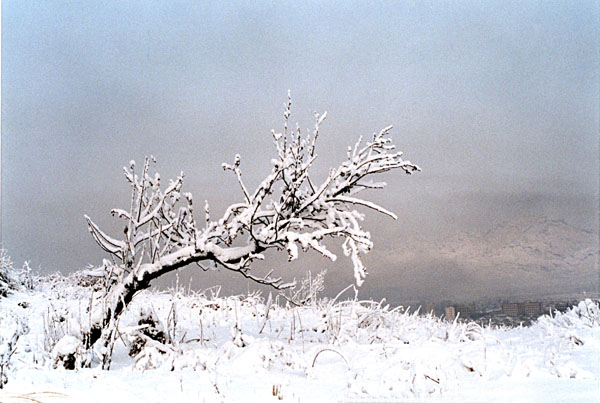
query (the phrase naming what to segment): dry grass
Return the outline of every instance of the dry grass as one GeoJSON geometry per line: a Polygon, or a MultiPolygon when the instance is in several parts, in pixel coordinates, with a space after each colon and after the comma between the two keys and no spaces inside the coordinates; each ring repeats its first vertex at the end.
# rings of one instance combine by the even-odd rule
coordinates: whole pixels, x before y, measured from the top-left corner
{"type": "Polygon", "coordinates": [[[22,394],[18,394],[4,393],[0,392],[0,402],[4,403],[15,402],[26,402],[41,403],[50,402],[58,400],[71,400],[70,396],[57,392],[51,392],[33,392],[22,394]]]}

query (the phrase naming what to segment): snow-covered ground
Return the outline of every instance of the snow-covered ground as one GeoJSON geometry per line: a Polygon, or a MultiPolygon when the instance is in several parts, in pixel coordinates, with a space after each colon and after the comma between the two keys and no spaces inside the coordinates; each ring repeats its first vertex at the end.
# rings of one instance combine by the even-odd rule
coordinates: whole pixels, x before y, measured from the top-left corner
{"type": "Polygon", "coordinates": [[[220,297],[214,288],[199,294],[180,289],[169,292],[144,291],[135,298],[128,313],[119,322],[120,337],[115,343],[111,370],[101,370],[96,360],[91,367],[73,370],[53,369],[55,358],[69,333],[77,337],[79,327],[89,319],[90,289],[74,285],[71,280],[40,281],[32,290],[17,290],[0,300],[0,364],[4,363],[7,383],[0,392],[0,401],[129,401],[160,402],[201,401],[422,401],[571,402],[598,401],[600,370],[600,309],[597,302],[583,301],[566,313],[542,317],[529,328],[483,328],[473,323],[449,322],[369,301],[321,301],[305,307],[290,307],[284,300],[253,295],[240,297],[220,297]],[[141,312],[156,318],[159,324],[155,331],[166,343],[148,340],[134,359],[128,353],[137,333],[141,312]],[[20,328],[24,334],[19,337],[13,354],[7,360],[11,338],[20,328]]]}

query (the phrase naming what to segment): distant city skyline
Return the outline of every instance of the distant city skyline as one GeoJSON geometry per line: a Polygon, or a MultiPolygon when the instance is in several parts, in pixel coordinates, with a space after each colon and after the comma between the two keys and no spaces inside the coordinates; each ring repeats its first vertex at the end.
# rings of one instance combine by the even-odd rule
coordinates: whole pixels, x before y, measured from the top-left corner
{"type": "MultiPolygon", "coordinates": [[[[185,171],[184,191],[193,192],[195,200],[208,200],[215,215],[242,197],[233,178],[220,168],[240,153],[245,180],[254,186],[267,174],[273,149],[269,130],[281,130],[283,107],[289,88],[292,95],[292,120],[304,129],[314,126],[313,112],[329,111],[322,127],[316,169],[322,175],[345,158],[346,146],[392,123],[392,137],[406,158],[424,170],[412,176],[385,174],[388,187],[372,197],[400,218],[396,221],[368,212],[364,226],[372,232],[376,247],[365,259],[370,273],[363,291],[374,297],[431,293],[431,287],[480,287],[478,275],[464,268],[467,262],[439,263],[425,253],[461,233],[482,234],[503,222],[520,222],[526,217],[546,216],[590,232],[598,242],[600,149],[599,5],[596,1],[546,2],[456,2],[449,4],[419,2],[267,3],[75,2],[2,2],[2,139],[1,242],[19,267],[25,259],[44,272],[79,270],[88,264],[99,265],[106,255],[95,245],[82,216],[88,214],[99,224],[118,235],[120,222],[110,216],[110,209],[128,207],[130,192],[120,169],[132,159],[141,162],[147,154],[158,159],[157,169],[165,180],[185,171]],[[432,273],[447,273],[441,281],[431,283],[432,273]],[[414,248],[415,241],[424,251],[408,259],[414,248]]],[[[351,265],[341,255],[336,264],[309,254],[288,268],[285,256],[269,256],[264,265],[275,268],[282,277],[301,277],[306,270],[328,269],[329,289],[338,291],[352,281],[351,265]]],[[[198,273],[189,268],[184,276],[193,275],[199,287],[222,284],[233,292],[246,291],[247,284],[224,273],[198,273]]],[[[498,280],[509,289],[514,279],[500,270],[498,280]]],[[[587,273],[599,270],[597,258],[587,273]]],[[[481,287],[472,294],[486,294],[481,287]]]]}

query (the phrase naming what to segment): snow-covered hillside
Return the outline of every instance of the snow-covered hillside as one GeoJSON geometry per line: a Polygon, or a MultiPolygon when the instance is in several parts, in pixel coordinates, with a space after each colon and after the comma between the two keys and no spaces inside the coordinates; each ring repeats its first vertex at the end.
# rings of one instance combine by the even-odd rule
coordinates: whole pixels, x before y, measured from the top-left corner
{"type": "Polygon", "coordinates": [[[385,264],[402,267],[404,294],[410,293],[412,289],[426,289],[425,285],[415,282],[420,278],[426,278],[442,290],[435,295],[425,295],[422,300],[435,298],[468,301],[483,297],[498,296],[538,295],[571,293],[580,295],[597,292],[600,286],[598,234],[577,228],[561,220],[556,220],[541,216],[533,216],[496,224],[483,233],[458,233],[436,242],[411,240],[403,241],[399,247],[390,248],[385,264]]]}
{"type": "Polygon", "coordinates": [[[181,289],[163,293],[145,290],[135,298],[128,313],[121,319],[110,371],[101,371],[97,360],[92,360],[92,368],[53,369],[61,350],[68,334],[76,336],[81,325],[90,320],[88,311],[92,289],[74,285],[73,279],[56,278],[41,281],[31,290],[19,290],[0,300],[0,363],[8,381],[0,394],[0,401],[142,401],[146,402],[183,401],[382,401],[597,401],[600,376],[600,308],[597,302],[586,299],[566,313],[542,317],[529,328],[483,328],[473,323],[450,322],[359,299],[340,300],[354,295],[345,294],[337,300],[322,300],[308,306],[290,307],[280,298],[263,298],[259,295],[221,297],[215,287],[198,294],[181,289]]]}
{"type": "Polygon", "coordinates": [[[577,271],[594,269],[597,265],[598,249],[597,236],[590,232],[578,229],[561,220],[553,220],[543,217],[528,217],[517,221],[505,222],[494,227],[481,236],[462,234],[450,239],[443,247],[441,253],[449,258],[480,265],[501,265],[528,271],[551,272],[555,274],[571,275],[577,271]]]}

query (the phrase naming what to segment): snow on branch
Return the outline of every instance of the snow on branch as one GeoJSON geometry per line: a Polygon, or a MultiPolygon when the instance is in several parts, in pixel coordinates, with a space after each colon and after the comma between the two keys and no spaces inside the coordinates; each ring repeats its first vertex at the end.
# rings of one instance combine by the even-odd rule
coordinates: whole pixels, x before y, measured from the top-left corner
{"type": "Polygon", "coordinates": [[[182,199],[183,172],[162,191],[159,173],[152,174],[154,158],[146,158],[140,177],[135,171],[135,162],[123,170],[132,190],[130,210],[115,209],[111,212],[125,222],[123,240],[118,240],[106,234],[86,215],[89,229],[98,244],[106,251],[118,257],[129,270],[152,273],[161,271],[156,265],[167,268],[183,250],[187,251],[184,261],[195,262],[210,260],[230,270],[234,270],[260,283],[281,284],[280,279],[256,278],[248,274],[250,264],[269,248],[286,249],[290,260],[298,258],[298,246],[304,250],[313,249],[333,261],[336,257],[323,242],[324,238],[339,237],[343,239],[344,251],[353,263],[357,285],[361,285],[367,272],[359,257],[371,249],[370,234],[361,228],[362,214],[355,210],[355,206],[364,206],[396,219],[395,214],[368,200],[357,198],[356,194],[365,189],[382,189],[386,184],[371,181],[374,175],[398,168],[408,175],[421,169],[402,157],[402,152],[396,151],[389,134],[392,127],[386,127],[365,143],[361,137],[347,152],[347,159],[336,168],[332,168],[324,181],[318,185],[310,176],[310,169],[317,156],[317,139],[326,114],[315,114],[315,129],[304,134],[300,129],[290,130],[291,98],[288,99],[284,113],[284,133],[272,132],[276,153],[271,162],[271,171],[253,192],[249,191],[242,179],[241,157],[236,153],[233,164],[223,164],[223,168],[235,174],[243,196],[241,201],[228,207],[220,219],[212,222],[208,213],[208,203],[205,204],[206,225],[198,229],[193,212],[191,194],[186,193],[182,199]],[[237,239],[244,247],[232,246],[237,239]]]}

